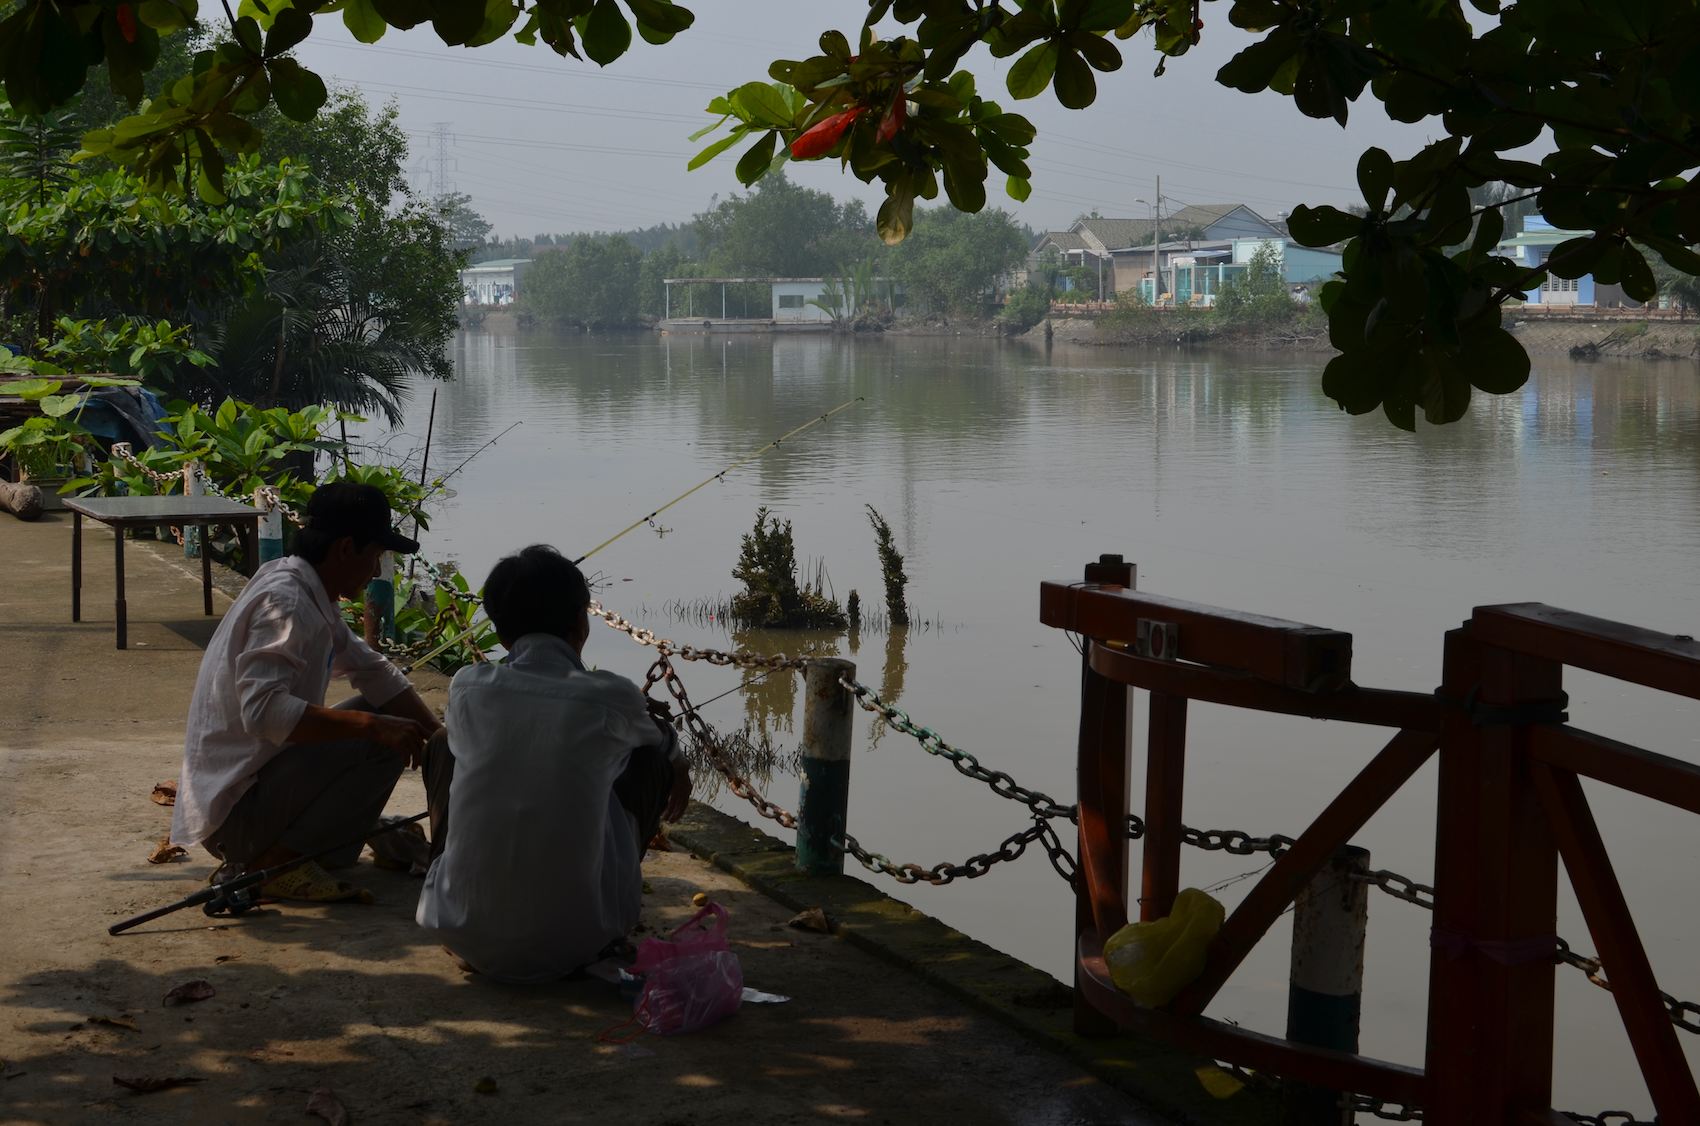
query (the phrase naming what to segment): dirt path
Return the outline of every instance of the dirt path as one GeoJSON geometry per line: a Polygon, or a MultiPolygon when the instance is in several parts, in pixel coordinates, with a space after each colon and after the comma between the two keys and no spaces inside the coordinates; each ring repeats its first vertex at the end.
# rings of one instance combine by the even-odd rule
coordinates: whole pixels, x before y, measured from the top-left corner
{"type": "MultiPolygon", "coordinates": [[[[682,1038],[644,1036],[625,1049],[598,1042],[598,1034],[631,1015],[611,986],[592,980],[521,990],[464,974],[411,923],[419,881],[361,863],[353,877],[376,893],[377,905],[273,908],[235,921],[182,912],[115,939],[104,930],[113,921],[197,890],[210,868],[204,853],[155,867],[145,859],[169,825],[170,810],[148,800],[155,781],[177,777],[184,715],[211,620],[202,617],[197,574],[148,549],[128,551],[131,650],[118,653],[112,644],[110,539],[102,529],[86,536],[84,623],[69,623],[69,519],[25,525],[0,515],[0,630],[6,673],[0,724],[0,894],[6,960],[0,976],[0,1123],[303,1123],[312,1088],[330,1088],[356,1124],[566,1123],[757,1124],[849,1119],[886,1123],[1156,1123],[1132,1100],[979,1013],[835,938],[784,926],[790,912],[687,853],[656,854],[646,862],[648,932],[688,918],[698,890],[731,907],[734,942],[750,986],[794,998],[783,1005],[750,1005],[717,1028],[682,1038]],[[113,1086],[113,1077],[200,1077],[205,1083],[141,1095],[113,1086]],[[172,986],[200,978],[214,985],[214,998],[168,1009],[161,1002],[172,986]],[[474,1089],[487,1076],[495,1093],[474,1089]]],[[[419,777],[404,774],[389,808],[410,814],[424,807],[419,777]]],[[[442,700],[442,678],[431,677],[429,698],[442,700]]]]}

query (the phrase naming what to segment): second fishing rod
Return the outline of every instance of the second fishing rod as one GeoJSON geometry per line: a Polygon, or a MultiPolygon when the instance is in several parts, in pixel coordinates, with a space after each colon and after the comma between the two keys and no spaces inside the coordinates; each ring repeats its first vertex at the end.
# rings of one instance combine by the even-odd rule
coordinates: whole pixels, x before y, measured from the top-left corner
{"type": "MultiPolygon", "coordinates": [[[[638,528],[650,523],[658,515],[718,480],[723,481],[726,475],[741,466],[779,447],[785,442],[864,400],[864,396],[858,396],[808,421],[731,464],[649,513],[573,560],[576,566],[638,528]]],[[[477,628],[469,623],[467,628],[420,657],[401,667],[402,673],[409,673],[456,645],[464,638],[474,633],[477,628]]]]}

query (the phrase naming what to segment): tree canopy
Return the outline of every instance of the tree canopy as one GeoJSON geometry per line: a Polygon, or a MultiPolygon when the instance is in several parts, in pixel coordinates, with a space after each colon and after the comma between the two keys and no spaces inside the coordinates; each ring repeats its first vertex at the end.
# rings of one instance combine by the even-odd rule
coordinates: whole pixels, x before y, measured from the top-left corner
{"type": "Polygon", "coordinates": [[[905,241],[887,251],[885,273],[902,283],[910,306],[922,305],[938,313],[983,306],[989,293],[1025,259],[1029,242],[1007,212],[994,208],[970,215],[945,206],[917,211],[914,230],[905,241]]]}
{"type": "MultiPolygon", "coordinates": [[[[1700,275],[1700,182],[1700,7],[1695,0],[1472,0],[1474,22],[1458,0],[1229,0],[1228,22],[1261,37],[1219,70],[1218,81],[1239,91],[1289,96],[1300,113],[1344,124],[1366,90],[1396,121],[1431,122],[1433,141],[1402,160],[1370,148],[1357,165],[1365,214],[1301,205],[1289,220],[1294,239],[1308,245],[1345,244],[1344,271],[1319,294],[1339,356],[1329,364],[1323,387],[1346,411],[1381,411],[1400,428],[1461,418],[1474,390],[1507,394],[1528,378],[1528,355],[1500,325],[1500,309],[1554,276],[1621,284],[1628,297],[1647,301],[1658,291],[1649,253],[1685,276],[1700,275]],[[1526,200],[1554,227],[1578,233],[1536,266],[1495,255],[1509,203],[1526,200]],[[1545,138],[1555,149],[1537,162],[1506,156],[1545,138]],[[1520,193],[1483,202],[1472,190],[1504,183],[1520,193]]],[[[1016,102],[1051,91],[1065,108],[1084,109],[1097,98],[1095,74],[1121,68],[1121,42],[1149,30],[1158,72],[1201,40],[1203,0],[1020,0],[1016,11],[991,0],[870,0],[860,32],[825,31],[816,56],[774,62],[765,81],[745,82],[708,106],[718,120],[697,136],[730,127],[691,162],[694,168],[747,139],[736,174],[750,186],[791,160],[834,159],[887,194],[876,224],[887,243],[900,243],[914,226],[915,201],[945,195],[962,212],[982,210],[991,166],[1002,172],[1011,198],[1028,198],[1033,125],[985,97],[963,61],[978,46],[1010,59],[1003,84],[1016,102]],[[907,31],[882,39],[873,28],[890,18],[907,31]]],[[[162,40],[197,27],[198,0],[21,0],[0,25],[0,67],[10,102],[24,114],[41,114],[78,96],[93,65],[104,63],[111,88],[139,110],[116,126],[87,134],[84,149],[131,166],[149,188],[224,200],[226,155],[258,152],[264,140],[253,119],[270,105],[289,120],[310,121],[330,98],[324,83],[290,54],[313,30],[314,16],[336,12],[362,43],[427,22],[448,45],[479,46],[506,35],[606,66],[631,48],[633,23],[646,43],[666,43],[695,17],[669,0],[413,0],[245,1],[225,14],[229,39],[193,56],[193,71],[142,106],[143,74],[159,64],[162,40]]]]}
{"type": "Polygon", "coordinates": [[[697,214],[693,221],[701,260],[714,272],[731,275],[801,277],[819,277],[836,272],[841,263],[858,261],[880,248],[860,199],[840,204],[828,193],[806,188],[780,174],[764,179],[753,193],[741,196],[735,193],[709,211],[697,214]]]}

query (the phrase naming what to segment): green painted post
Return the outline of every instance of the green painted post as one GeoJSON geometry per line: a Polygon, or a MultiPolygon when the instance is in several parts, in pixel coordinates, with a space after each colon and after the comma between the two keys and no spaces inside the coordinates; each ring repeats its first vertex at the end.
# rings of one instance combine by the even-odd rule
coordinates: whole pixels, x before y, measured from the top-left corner
{"type": "MultiPolygon", "coordinates": [[[[1368,883],[1352,877],[1369,871],[1369,851],[1349,844],[1338,849],[1295,902],[1290,976],[1287,1038],[1296,1042],[1351,1053],[1358,1052],[1367,918],[1368,883]]],[[[1287,1080],[1283,1092],[1285,1126],[1337,1126],[1347,1120],[1338,1104],[1342,1092],[1287,1080]]]]}
{"type": "Polygon", "coordinates": [[[838,679],[855,680],[856,664],[838,658],[816,658],[805,670],[805,712],[801,762],[799,772],[800,793],[797,832],[796,867],[809,875],[843,874],[844,849],[833,844],[835,838],[842,839],[846,826],[854,703],[852,694],[840,684],[838,679]]]}

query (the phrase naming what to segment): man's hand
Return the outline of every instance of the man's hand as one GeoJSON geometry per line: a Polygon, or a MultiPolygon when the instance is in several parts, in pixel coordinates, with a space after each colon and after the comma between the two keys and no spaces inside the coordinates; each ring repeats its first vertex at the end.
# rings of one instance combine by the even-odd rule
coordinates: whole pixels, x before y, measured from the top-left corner
{"type": "Polygon", "coordinates": [[[672,788],[664,814],[664,820],[670,823],[678,822],[687,808],[692,792],[692,784],[688,762],[681,756],[673,762],[674,779],[672,788]]]}
{"type": "Polygon", "coordinates": [[[672,710],[667,701],[645,696],[645,703],[649,713],[656,722],[669,728],[673,726],[672,710]]]}
{"type": "Polygon", "coordinates": [[[422,723],[410,718],[391,716],[378,713],[364,713],[369,717],[370,729],[369,737],[380,744],[395,750],[404,756],[409,767],[415,767],[421,764],[424,746],[431,734],[422,723]]]}

